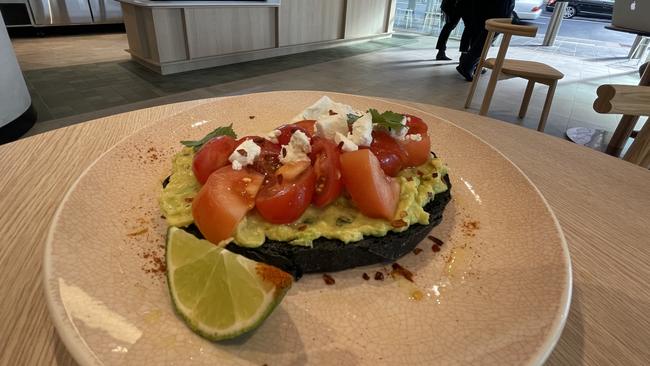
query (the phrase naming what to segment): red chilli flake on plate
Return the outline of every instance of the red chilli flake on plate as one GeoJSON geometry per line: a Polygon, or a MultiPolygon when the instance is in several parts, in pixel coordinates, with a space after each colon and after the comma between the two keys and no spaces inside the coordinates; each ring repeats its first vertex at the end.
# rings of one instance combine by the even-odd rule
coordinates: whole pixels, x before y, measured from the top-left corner
{"type": "Polygon", "coordinates": [[[429,235],[428,238],[430,240],[435,244],[439,246],[441,246],[445,243],[443,241],[431,235],[429,235]]]}
{"type": "Polygon", "coordinates": [[[403,267],[397,263],[393,263],[392,266],[393,270],[391,272],[391,276],[395,277],[396,276],[400,276],[411,282],[415,282],[413,280],[413,273],[407,269],[403,267]]]}
{"type": "Polygon", "coordinates": [[[374,279],[379,281],[383,281],[384,279],[384,274],[381,272],[376,272],[374,276],[374,279]]]}
{"type": "Polygon", "coordinates": [[[368,274],[364,272],[362,275],[362,278],[367,281],[371,278],[369,276],[368,274]]]}
{"type": "Polygon", "coordinates": [[[324,281],[326,285],[334,285],[335,283],[335,279],[329,275],[327,274],[323,274],[322,276],[324,281]]]}

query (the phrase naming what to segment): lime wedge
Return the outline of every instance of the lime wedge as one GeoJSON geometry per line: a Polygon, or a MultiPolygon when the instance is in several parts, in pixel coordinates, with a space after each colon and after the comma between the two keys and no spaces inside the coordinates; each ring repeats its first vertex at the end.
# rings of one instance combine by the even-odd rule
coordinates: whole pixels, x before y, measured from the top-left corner
{"type": "Polygon", "coordinates": [[[201,240],[179,228],[170,227],[167,234],[166,252],[167,278],[171,297],[177,312],[194,332],[210,340],[220,340],[232,338],[256,328],[265,320],[291,287],[293,279],[289,274],[269,265],[256,262],[217,246],[205,240],[201,240]]]}

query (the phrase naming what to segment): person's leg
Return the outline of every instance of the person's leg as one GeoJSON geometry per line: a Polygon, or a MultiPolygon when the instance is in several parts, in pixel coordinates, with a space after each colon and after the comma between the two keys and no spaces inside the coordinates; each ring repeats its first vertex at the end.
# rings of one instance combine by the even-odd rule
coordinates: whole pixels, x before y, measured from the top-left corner
{"type": "Polygon", "coordinates": [[[451,33],[455,28],[460,21],[460,17],[455,15],[448,15],[445,24],[442,29],[438,38],[436,49],[438,49],[438,53],[435,60],[452,60],[445,55],[446,48],[446,44],[451,33]]]}
{"type": "Polygon", "coordinates": [[[460,43],[459,50],[462,53],[467,52],[469,49],[471,41],[471,31],[470,29],[466,24],[462,34],[460,43]]]}
{"type": "Polygon", "coordinates": [[[474,71],[481,55],[484,44],[487,37],[487,30],[483,27],[481,27],[477,24],[472,24],[472,34],[470,47],[468,52],[462,54],[457,71],[468,81],[472,81],[474,71]]]}

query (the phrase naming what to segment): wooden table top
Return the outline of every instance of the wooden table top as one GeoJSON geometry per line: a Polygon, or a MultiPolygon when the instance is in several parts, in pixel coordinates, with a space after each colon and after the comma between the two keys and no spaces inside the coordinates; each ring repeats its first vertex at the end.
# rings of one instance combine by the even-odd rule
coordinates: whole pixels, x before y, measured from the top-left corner
{"type": "MultiPolygon", "coordinates": [[[[561,339],[548,360],[549,365],[620,365],[646,364],[650,358],[650,218],[650,171],[604,154],[535,131],[468,113],[430,105],[402,102],[449,120],[470,131],[495,147],[522,169],[540,190],[554,211],[564,231],[571,253],[574,281],[571,311],[561,339]]],[[[108,148],[147,124],[211,101],[207,99],[155,107],[112,116],[34,136],[0,147],[0,238],[0,356],[0,365],[68,365],[74,363],[55,331],[47,310],[42,282],[43,247],[53,215],[68,188],[87,167],[108,148]]]]}

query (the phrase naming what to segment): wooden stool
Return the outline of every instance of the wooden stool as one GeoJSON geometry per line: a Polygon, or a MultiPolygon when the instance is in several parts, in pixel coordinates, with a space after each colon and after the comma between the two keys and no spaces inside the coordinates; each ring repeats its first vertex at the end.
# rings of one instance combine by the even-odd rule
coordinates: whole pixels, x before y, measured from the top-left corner
{"type": "Polygon", "coordinates": [[[535,37],[537,32],[537,26],[521,25],[513,25],[510,18],[499,18],[486,20],[486,27],[488,34],[479,63],[475,72],[469,94],[466,101],[465,108],[470,107],[483,67],[492,69],[492,74],[489,81],[479,114],[486,115],[489,109],[499,75],[503,74],[511,77],[518,77],[528,80],[528,82],[518,116],[520,118],[524,118],[526,114],[535,84],[540,83],[549,87],[537,131],[543,131],[549,114],[555,90],[557,85],[557,81],[563,78],[564,74],[552,67],[542,63],[532,61],[505,59],[512,35],[531,37],[535,37]],[[503,34],[503,38],[496,58],[485,59],[496,32],[503,34]]]}

